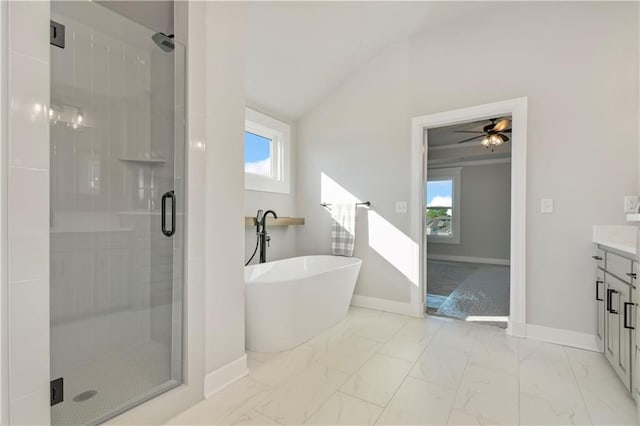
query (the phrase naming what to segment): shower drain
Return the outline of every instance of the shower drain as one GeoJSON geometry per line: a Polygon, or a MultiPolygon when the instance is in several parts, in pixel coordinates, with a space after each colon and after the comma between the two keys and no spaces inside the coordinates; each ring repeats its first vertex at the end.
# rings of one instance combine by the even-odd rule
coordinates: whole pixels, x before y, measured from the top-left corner
{"type": "Polygon", "coordinates": [[[74,402],[83,402],[97,395],[97,391],[95,390],[87,390],[75,396],[73,399],[74,402]]]}

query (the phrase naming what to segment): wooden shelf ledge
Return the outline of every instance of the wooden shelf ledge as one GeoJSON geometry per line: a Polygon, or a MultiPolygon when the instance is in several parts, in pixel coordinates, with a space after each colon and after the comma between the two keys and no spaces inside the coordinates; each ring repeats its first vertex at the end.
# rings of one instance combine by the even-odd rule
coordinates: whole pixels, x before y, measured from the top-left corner
{"type": "MultiPolygon", "coordinates": [[[[272,217],[268,217],[266,223],[267,227],[276,226],[285,226],[300,225],[304,225],[305,221],[305,218],[285,217],[279,217],[275,219],[272,217]]],[[[255,216],[245,217],[245,226],[256,226],[255,216]]]]}

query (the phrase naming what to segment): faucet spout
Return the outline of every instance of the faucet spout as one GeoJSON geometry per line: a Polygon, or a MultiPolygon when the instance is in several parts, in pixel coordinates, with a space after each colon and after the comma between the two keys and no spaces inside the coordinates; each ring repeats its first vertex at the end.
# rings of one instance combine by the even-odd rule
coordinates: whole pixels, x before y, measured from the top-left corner
{"type": "Polygon", "coordinates": [[[270,214],[276,219],[278,218],[278,217],[275,211],[271,210],[267,210],[262,216],[261,221],[261,226],[264,228],[266,221],[267,216],[270,214]]]}
{"type": "Polygon", "coordinates": [[[271,210],[267,210],[262,216],[260,224],[260,258],[259,263],[266,263],[266,250],[268,243],[269,245],[270,238],[268,235],[266,228],[266,222],[267,216],[271,214],[276,220],[278,217],[275,211],[271,210]]]}

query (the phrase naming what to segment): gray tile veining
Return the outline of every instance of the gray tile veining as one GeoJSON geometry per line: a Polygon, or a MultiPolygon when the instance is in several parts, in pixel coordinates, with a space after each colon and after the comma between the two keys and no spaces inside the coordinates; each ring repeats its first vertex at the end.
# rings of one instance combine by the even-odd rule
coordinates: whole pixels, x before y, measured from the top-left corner
{"type": "Polygon", "coordinates": [[[638,424],[635,404],[606,362],[602,354],[508,336],[503,329],[456,320],[432,317],[421,319],[352,307],[346,320],[296,348],[277,354],[249,353],[251,371],[249,376],[187,410],[168,423],[175,425],[198,424],[346,424],[352,425],[389,424],[453,424],[638,424]]]}

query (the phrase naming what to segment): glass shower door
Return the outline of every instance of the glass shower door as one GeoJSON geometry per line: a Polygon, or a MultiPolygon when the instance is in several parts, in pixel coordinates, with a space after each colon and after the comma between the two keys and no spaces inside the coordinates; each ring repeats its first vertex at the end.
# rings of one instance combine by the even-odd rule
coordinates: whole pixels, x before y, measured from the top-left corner
{"type": "Polygon", "coordinates": [[[184,47],[93,2],[53,1],[51,15],[57,29],[65,34],[63,46],[51,46],[51,223],[50,246],[51,272],[50,303],[51,340],[52,424],[93,424],[102,422],[182,383],[182,366],[184,126],[184,47]]]}

